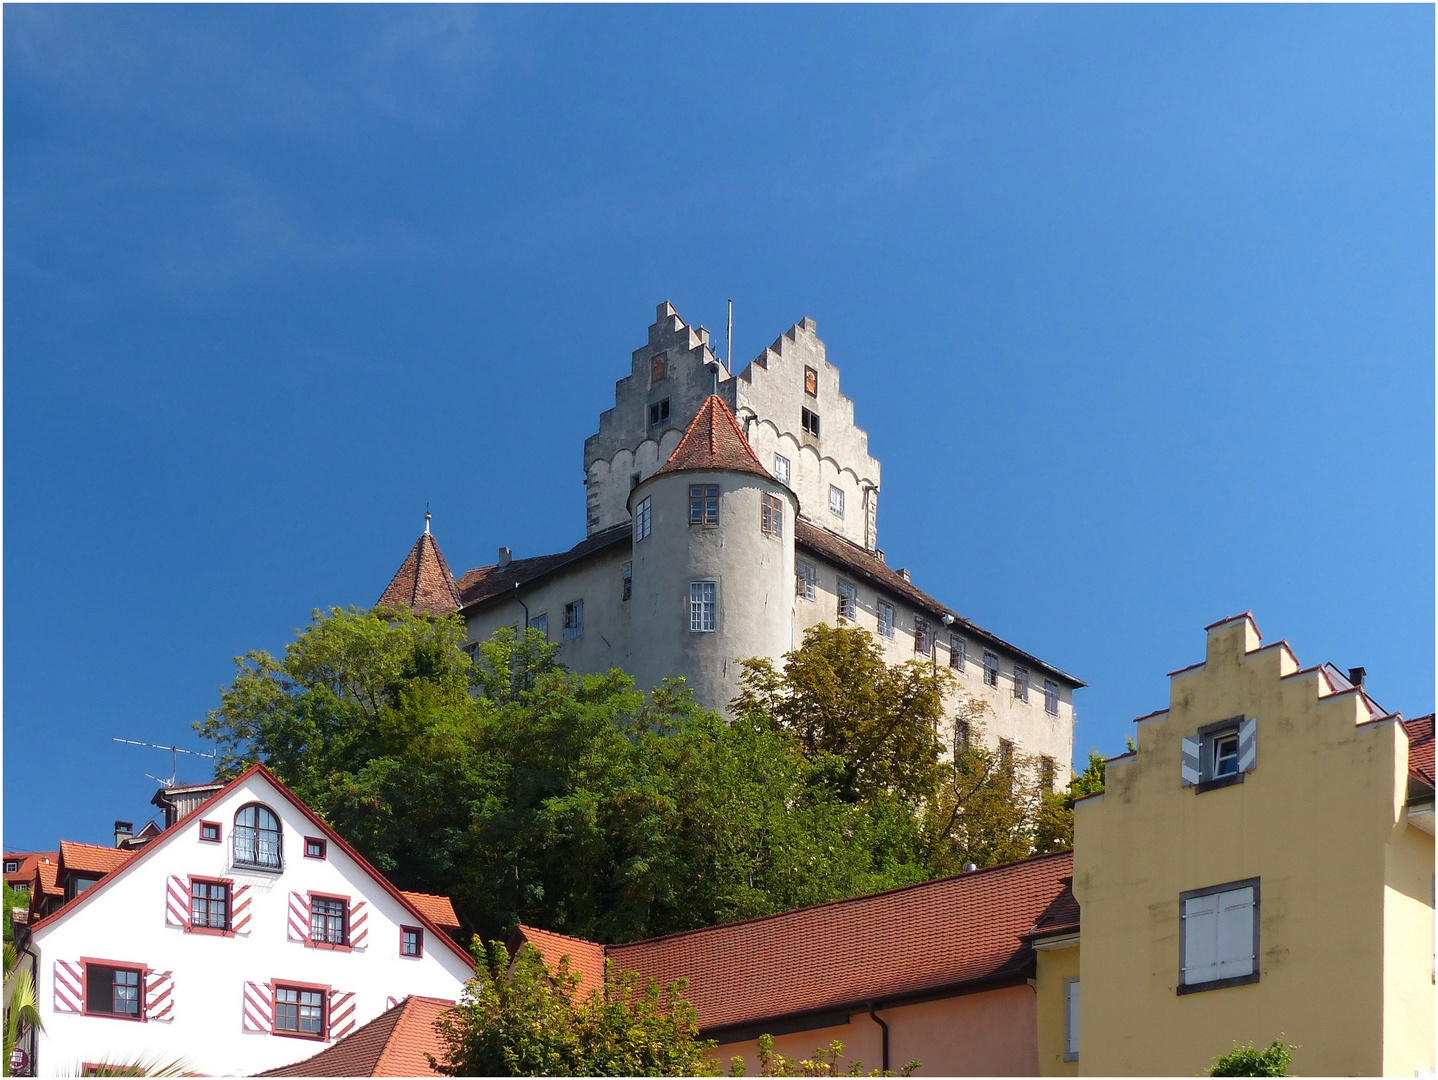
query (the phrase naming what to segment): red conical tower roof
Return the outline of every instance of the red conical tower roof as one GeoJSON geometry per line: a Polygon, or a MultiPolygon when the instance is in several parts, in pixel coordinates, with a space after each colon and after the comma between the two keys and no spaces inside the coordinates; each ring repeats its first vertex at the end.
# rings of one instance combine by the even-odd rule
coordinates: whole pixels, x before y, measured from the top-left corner
{"type": "Polygon", "coordinates": [[[748,442],[739,424],[727,405],[718,395],[712,395],[707,398],[671,456],[655,475],[694,470],[724,470],[746,472],[773,479],[772,475],[763,465],[748,442]]]}
{"type": "Polygon", "coordinates": [[[429,528],[429,517],[427,513],[425,531],[416,542],[376,604],[376,608],[406,609],[417,615],[444,617],[460,609],[460,594],[454,578],[429,528]]]}

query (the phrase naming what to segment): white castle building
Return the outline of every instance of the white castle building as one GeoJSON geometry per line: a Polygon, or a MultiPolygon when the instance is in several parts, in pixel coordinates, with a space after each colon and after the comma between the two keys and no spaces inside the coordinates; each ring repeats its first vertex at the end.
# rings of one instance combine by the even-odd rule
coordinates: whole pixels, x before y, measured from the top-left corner
{"type": "Polygon", "coordinates": [[[580,672],[625,668],[644,689],[683,675],[700,703],[724,711],[736,693],[741,658],[776,658],[801,643],[805,629],[821,623],[861,626],[874,634],[890,663],[918,658],[953,670],[958,688],[949,706],[952,740],[970,734],[957,720],[964,697],[987,702],[986,739],[1002,753],[1029,755],[1045,780],[1062,785],[1071,773],[1074,690],[1086,684],[973,623],[915,586],[906,570],[891,570],[878,543],[877,510],[881,471],[810,318],[800,321],[736,375],[711,352],[707,330],[690,327],[664,302],[643,346],[632,353],[630,374],[616,383],[615,406],[601,414],[598,432],[584,442],[588,537],[566,552],[516,559],[503,547],[496,563],[453,576],[427,526],[378,602],[432,615],[461,613],[471,642],[526,623],[560,642],[560,662],[580,672]]]}

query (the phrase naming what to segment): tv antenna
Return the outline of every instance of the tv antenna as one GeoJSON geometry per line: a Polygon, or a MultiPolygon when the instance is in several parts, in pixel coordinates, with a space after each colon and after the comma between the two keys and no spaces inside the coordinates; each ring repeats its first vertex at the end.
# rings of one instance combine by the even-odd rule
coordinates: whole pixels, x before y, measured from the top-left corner
{"type": "Polygon", "coordinates": [[[177,769],[177,754],[184,753],[192,756],[213,759],[217,756],[214,752],[208,753],[189,750],[175,746],[158,744],[115,737],[112,741],[133,745],[168,751],[171,753],[172,771],[168,779],[159,777],[146,773],[145,775],[165,787],[172,787],[176,786],[178,774],[177,769]]]}

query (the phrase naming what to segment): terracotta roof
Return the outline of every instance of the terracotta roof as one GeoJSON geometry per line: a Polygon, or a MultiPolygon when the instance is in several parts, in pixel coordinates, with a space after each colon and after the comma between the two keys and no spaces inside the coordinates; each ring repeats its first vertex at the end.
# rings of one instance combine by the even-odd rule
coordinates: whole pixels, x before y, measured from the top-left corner
{"type": "Polygon", "coordinates": [[[411,996],[313,1056],[296,1063],[256,1074],[260,1076],[423,1077],[442,1075],[429,1066],[426,1053],[439,1055],[442,1046],[433,1025],[442,1014],[454,1006],[454,1002],[435,998],[411,996]]]}
{"type": "Polygon", "coordinates": [[[460,930],[460,924],[450,898],[443,896],[401,890],[402,895],[416,908],[421,911],[438,926],[446,930],[460,930]]]}
{"type": "Polygon", "coordinates": [[[1065,880],[1063,889],[1038,917],[1029,933],[1029,937],[1040,937],[1077,931],[1080,924],[1080,914],[1078,902],[1072,891],[1072,878],[1065,880]]]}
{"type": "Polygon", "coordinates": [[[871,584],[902,597],[915,606],[928,612],[939,622],[946,613],[955,619],[950,631],[991,643],[1022,660],[1029,666],[1061,679],[1074,688],[1085,687],[1086,683],[1014,646],[941,604],[888,566],[877,554],[821,527],[801,516],[795,522],[796,545],[842,566],[853,575],[865,579],[871,584]]]}
{"type": "Polygon", "coordinates": [[[407,609],[417,615],[442,616],[454,613],[461,606],[459,589],[434,537],[426,530],[416,542],[376,604],[376,608],[407,609]]]}
{"type": "Polygon", "coordinates": [[[606,947],[589,941],[531,927],[520,925],[507,943],[512,955],[522,942],[527,942],[538,950],[551,971],[556,970],[561,959],[566,956],[570,959],[570,970],[581,977],[578,987],[580,999],[585,998],[594,990],[602,990],[604,982],[606,947]]]}
{"type": "Polygon", "coordinates": [[[634,943],[604,947],[526,928],[511,938],[534,941],[549,961],[558,953],[574,957],[588,944],[585,964],[591,974],[600,956],[663,985],[687,977],[687,995],[697,1012],[701,1032],[709,1033],[802,1015],[862,1007],[867,1003],[943,992],[978,983],[1028,977],[1035,955],[1025,936],[1063,890],[1072,873],[1072,853],[1060,852],[871,895],[634,943]]]}
{"type": "MultiPolygon", "coordinates": [[[[63,896],[63,891],[58,884],[58,862],[42,862],[37,865],[37,879],[39,883],[39,896],[63,896]]],[[[32,895],[32,907],[35,900],[40,897],[32,895]]]]}
{"type": "Polygon", "coordinates": [[[1430,715],[1403,722],[1409,738],[1409,776],[1420,780],[1433,788],[1435,781],[1435,746],[1434,715],[1430,715]]]}
{"type": "Polygon", "coordinates": [[[512,592],[514,586],[530,584],[551,573],[616,544],[630,541],[631,525],[626,522],[594,534],[565,552],[524,559],[515,559],[505,566],[492,565],[469,570],[458,581],[462,605],[466,608],[512,592]]]}
{"type": "Polygon", "coordinates": [[[107,874],[122,866],[135,855],[133,851],[61,840],[60,845],[60,865],[63,870],[87,874],[107,874]]]}
{"type": "Polygon", "coordinates": [[[37,867],[43,859],[54,865],[58,860],[58,852],[7,852],[2,856],[6,862],[18,860],[20,864],[17,871],[4,873],[4,879],[7,884],[31,884],[35,877],[37,867]]]}
{"type": "Polygon", "coordinates": [[[773,479],[772,475],[759,460],[727,404],[716,394],[707,398],[668,460],[654,475],[696,470],[725,470],[746,472],[773,479]]]}

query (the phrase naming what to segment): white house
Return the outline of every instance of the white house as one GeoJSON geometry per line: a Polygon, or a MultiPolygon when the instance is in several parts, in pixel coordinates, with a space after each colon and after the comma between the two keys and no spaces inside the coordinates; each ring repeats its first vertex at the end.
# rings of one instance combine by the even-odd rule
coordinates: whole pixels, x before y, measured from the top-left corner
{"type": "Polygon", "coordinates": [[[37,1038],[33,1066],[38,1075],[82,1075],[94,1064],[140,1058],[182,1059],[190,1071],[210,1075],[248,1075],[306,1058],[411,994],[455,1001],[473,972],[472,961],[432,917],[449,902],[397,890],[266,769],[257,764],[233,780],[112,872],[29,929],[24,951],[35,967],[44,1032],[37,1038]]]}

